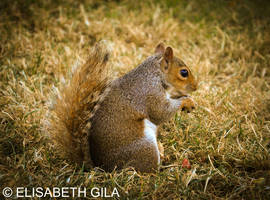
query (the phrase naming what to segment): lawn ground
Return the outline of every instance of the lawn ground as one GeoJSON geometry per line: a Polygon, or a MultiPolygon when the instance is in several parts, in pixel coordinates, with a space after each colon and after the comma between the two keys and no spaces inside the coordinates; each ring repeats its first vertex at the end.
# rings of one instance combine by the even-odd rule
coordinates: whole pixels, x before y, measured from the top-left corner
{"type": "Polygon", "coordinates": [[[109,194],[116,186],[122,199],[266,199],[270,197],[270,59],[270,4],[265,1],[249,1],[239,0],[217,1],[196,0],[136,1],[61,1],[5,0],[0,2],[0,193],[4,187],[10,187],[14,190],[18,187],[85,187],[89,189],[95,187],[106,187],[109,194]],[[162,126],[159,140],[163,143],[165,156],[162,162],[161,170],[154,174],[141,174],[131,169],[106,173],[98,169],[85,172],[83,167],[70,162],[59,154],[42,129],[42,122],[48,109],[46,103],[50,98],[52,86],[58,87],[62,77],[68,77],[72,66],[83,64],[91,47],[99,40],[108,40],[113,49],[110,61],[115,77],[122,75],[136,66],[153,53],[155,46],[161,41],[173,47],[176,55],[183,59],[200,81],[199,90],[192,94],[198,105],[194,112],[188,114],[179,112],[174,118],[162,126]],[[186,158],[191,162],[191,169],[182,168],[182,161],[186,158]]]}

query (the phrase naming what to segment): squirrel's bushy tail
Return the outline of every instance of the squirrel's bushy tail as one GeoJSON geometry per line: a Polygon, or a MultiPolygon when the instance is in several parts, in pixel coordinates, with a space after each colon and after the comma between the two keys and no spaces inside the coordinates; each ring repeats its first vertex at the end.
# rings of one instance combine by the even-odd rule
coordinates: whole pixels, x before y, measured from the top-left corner
{"type": "Polygon", "coordinates": [[[106,65],[109,58],[109,52],[107,47],[104,42],[98,42],[90,53],[90,55],[87,61],[84,65],[78,67],[73,73],[71,80],[58,90],[56,87],[57,94],[51,107],[51,109],[49,109],[45,125],[46,130],[49,134],[52,140],[63,154],[73,161],[81,164],[84,162],[87,166],[92,165],[87,137],[88,131],[91,125],[89,120],[96,110],[98,102],[103,95],[105,89],[110,81],[109,67],[106,65]]]}

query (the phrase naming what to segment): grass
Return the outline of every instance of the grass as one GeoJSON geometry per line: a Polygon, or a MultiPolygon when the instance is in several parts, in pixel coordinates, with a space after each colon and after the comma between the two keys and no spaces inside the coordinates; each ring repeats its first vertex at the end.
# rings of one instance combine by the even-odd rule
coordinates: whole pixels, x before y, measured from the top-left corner
{"type": "Polygon", "coordinates": [[[178,1],[174,0],[160,1],[77,1],[17,1],[1,1],[0,6],[0,159],[0,189],[7,187],[75,187],[84,186],[88,188],[105,186],[110,193],[116,186],[122,199],[267,199],[270,195],[270,73],[269,69],[270,51],[270,12],[268,3],[261,1],[256,2],[239,0],[221,1],[178,1]],[[157,43],[163,41],[174,48],[176,54],[188,64],[200,81],[199,90],[192,95],[198,104],[196,110],[189,114],[180,112],[162,127],[159,139],[163,144],[165,153],[160,170],[155,174],[141,174],[131,169],[106,173],[97,168],[85,173],[83,167],[69,162],[59,155],[42,129],[42,121],[47,110],[46,102],[50,99],[52,85],[59,86],[62,76],[67,77],[73,65],[83,64],[91,47],[97,41],[104,39],[110,41],[114,50],[110,62],[117,78],[136,66],[152,53],[157,43]],[[182,160],[187,157],[191,164],[191,169],[182,168],[182,160]]]}

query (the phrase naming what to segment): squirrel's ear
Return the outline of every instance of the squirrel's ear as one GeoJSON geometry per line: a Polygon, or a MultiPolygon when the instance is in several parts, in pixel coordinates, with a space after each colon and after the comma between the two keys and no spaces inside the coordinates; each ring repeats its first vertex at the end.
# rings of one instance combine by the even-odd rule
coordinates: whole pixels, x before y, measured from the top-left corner
{"type": "Polygon", "coordinates": [[[165,50],[165,47],[163,43],[160,43],[156,46],[155,53],[159,53],[164,54],[165,50]]]}
{"type": "Polygon", "coordinates": [[[165,51],[164,57],[166,61],[167,62],[168,62],[172,61],[173,57],[173,51],[171,47],[167,47],[165,51]]]}

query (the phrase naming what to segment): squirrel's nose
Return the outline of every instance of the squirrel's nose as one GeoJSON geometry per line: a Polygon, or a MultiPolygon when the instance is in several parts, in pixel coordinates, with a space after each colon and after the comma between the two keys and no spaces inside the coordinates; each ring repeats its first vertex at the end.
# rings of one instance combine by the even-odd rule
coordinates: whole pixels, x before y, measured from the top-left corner
{"type": "Polygon", "coordinates": [[[195,91],[198,89],[198,80],[196,79],[195,78],[192,84],[192,88],[194,92],[195,91]]]}
{"type": "Polygon", "coordinates": [[[194,83],[191,84],[191,87],[192,91],[196,91],[198,88],[198,84],[195,80],[194,83]]]}
{"type": "Polygon", "coordinates": [[[193,87],[193,91],[196,91],[198,87],[198,83],[196,83],[198,82],[194,83],[193,87]]]}
{"type": "Polygon", "coordinates": [[[192,83],[190,84],[189,84],[187,88],[189,92],[192,92],[197,90],[197,84],[192,83]]]}

